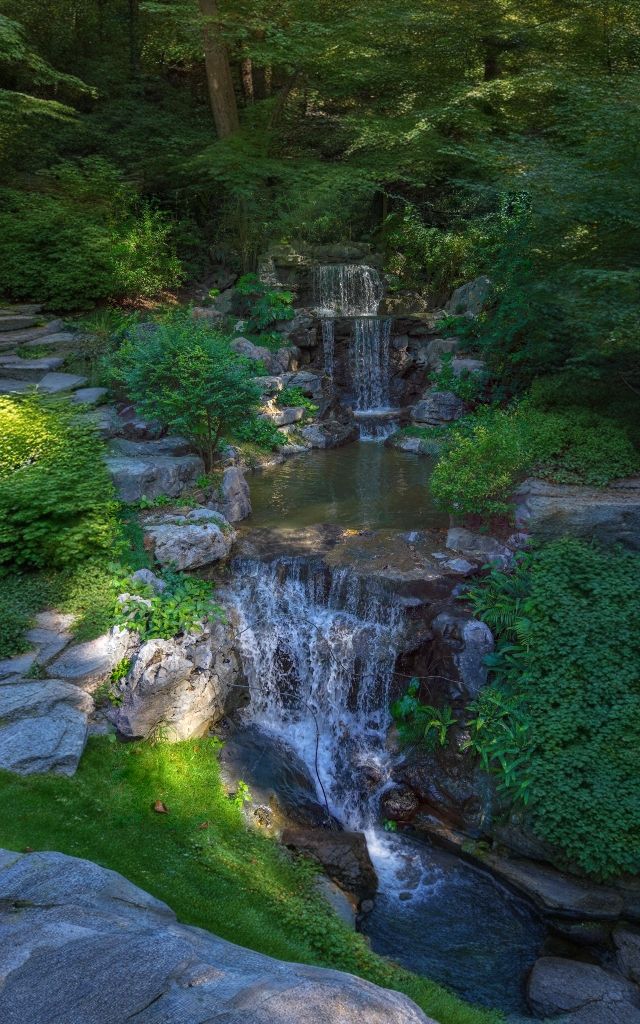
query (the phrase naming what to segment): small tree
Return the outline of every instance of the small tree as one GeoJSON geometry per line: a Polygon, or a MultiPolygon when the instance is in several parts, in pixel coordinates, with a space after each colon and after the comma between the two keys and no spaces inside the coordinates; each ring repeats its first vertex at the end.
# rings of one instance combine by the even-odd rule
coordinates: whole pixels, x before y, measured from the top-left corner
{"type": "Polygon", "coordinates": [[[183,315],[157,327],[153,333],[127,340],[118,353],[113,374],[143,414],[159,419],[165,426],[189,438],[202,454],[207,470],[212,468],[219,442],[224,433],[239,426],[252,416],[261,394],[250,378],[255,369],[230,349],[227,337],[183,315]]]}

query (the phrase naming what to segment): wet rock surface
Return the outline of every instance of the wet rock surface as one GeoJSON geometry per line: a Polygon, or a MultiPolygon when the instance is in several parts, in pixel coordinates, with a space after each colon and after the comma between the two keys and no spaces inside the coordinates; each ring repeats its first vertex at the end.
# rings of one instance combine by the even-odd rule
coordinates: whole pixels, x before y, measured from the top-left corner
{"type": "Polygon", "coordinates": [[[544,540],[566,535],[595,539],[605,544],[620,543],[635,550],[640,549],[640,477],[617,481],[604,488],[558,485],[535,479],[526,480],[515,493],[517,526],[544,540]]]}
{"type": "Polygon", "coordinates": [[[569,1013],[569,1021],[573,1024],[640,1024],[640,992],[634,986],[594,964],[554,957],[544,957],[536,962],[529,978],[527,986],[527,997],[532,1010],[541,1017],[546,1017],[569,1013]]]}
{"type": "Polygon", "coordinates": [[[377,889],[377,877],[368,850],[365,835],[358,832],[342,832],[329,830],[295,829],[291,828],[283,830],[282,837],[283,844],[315,859],[323,866],[330,878],[346,890],[352,893],[360,900],[373,898],[377,889]]]}

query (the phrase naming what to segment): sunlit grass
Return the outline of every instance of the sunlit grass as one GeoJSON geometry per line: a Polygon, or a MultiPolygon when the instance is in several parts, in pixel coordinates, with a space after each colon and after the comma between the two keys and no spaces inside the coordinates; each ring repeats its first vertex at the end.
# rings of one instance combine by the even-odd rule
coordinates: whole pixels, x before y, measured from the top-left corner
{"type": "Polygon", "coordinates": [[[350,931],[335,915],[314,887],[314,872],[305,864],[294,860],[275,842],[247,828],[241,812],[226,795],[221,785],[215,740],[197,740],[173,745],[140,743],[123,745],[102,738],[91,740],[76,776],[71,779],[49,776],[19,777],[0,772],[1,805],[7,810],[0,824],[0,846],[12,849],[55,850],[94,861],[119,872],[172,907],[182,922],[203,927],[229,940],[279,958],[342,969],[407,993],[430,1015],[443,1024],[496,1024],[503,1019],[498,1013],[470,1007],[435,984],[394,966],[371,952],[364,938],[350,931]],[[152,806],[161,799],[170,813],[156,813],[152,806]]]}

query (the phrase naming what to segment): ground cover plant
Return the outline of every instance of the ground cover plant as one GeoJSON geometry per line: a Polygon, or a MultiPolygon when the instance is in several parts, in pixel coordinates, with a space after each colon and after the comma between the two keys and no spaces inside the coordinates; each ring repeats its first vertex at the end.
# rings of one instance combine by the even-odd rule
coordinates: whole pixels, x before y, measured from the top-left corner
{"type": "Polygon", "coordinates": [[[246,794],[233,801],[222,788],[215,741],[205,739],[174,744],[158,743],[121,744],[102,738],[91,740],[75,778],[0,775],[0,791],[4,805],[13,808],[0,825],[0,846],[11,849],[51,849],[89,859],[119,872],[172,907],[182,922],[206,928],[229,940],[279,958],[341,969],[407,993],[441,1024],[499,1024],[502,1016],[489,1010],[473,1009],[435,984],[414,975],[373,954],[362,937],[348,929],[321,898],[314,885],[315,872],[303,863],[295,861],[273,840],[247,828],[241,810],[246,794]],[[156,801],[162,801],[169,813],[154,812],[156,801]]]}

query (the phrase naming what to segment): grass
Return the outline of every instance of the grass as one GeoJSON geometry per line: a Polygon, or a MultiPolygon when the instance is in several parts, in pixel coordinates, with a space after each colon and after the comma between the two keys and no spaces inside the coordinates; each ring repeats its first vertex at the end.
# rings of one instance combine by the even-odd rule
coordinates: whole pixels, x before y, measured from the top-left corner
{"type": "Polygon", "coordinates": [[[381,985],[405,992],[441,1024],[500,1024],[501,1014],[469,1006],[434,983],[416,976],[373,954],[362,937],[348,930],[314,888],[314,871],[304,862],[294,860],[274,841],[247,828],[241,812],[222,790],[215,740],[189,741],[174,745],[141,743],[119,744],[104,737],[91,739],[77,775],[72,779],[50,776],[19,777],[0,772],[1,805],[12,809],[0,822],[0,846],[11,849],[54,850],[95,861],[122,874],[171,906],[182,922],[206,928],[228,940],[282,959],[346,970],[381,985]],[[152,810],[155,801],[162,800],[170,812],[162,815],[152,810]]]}

